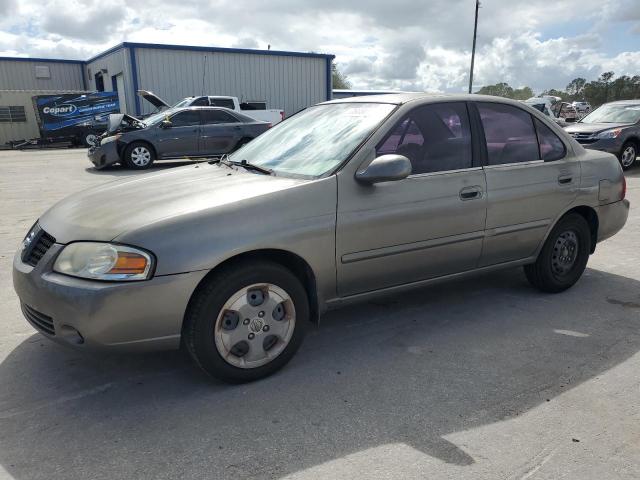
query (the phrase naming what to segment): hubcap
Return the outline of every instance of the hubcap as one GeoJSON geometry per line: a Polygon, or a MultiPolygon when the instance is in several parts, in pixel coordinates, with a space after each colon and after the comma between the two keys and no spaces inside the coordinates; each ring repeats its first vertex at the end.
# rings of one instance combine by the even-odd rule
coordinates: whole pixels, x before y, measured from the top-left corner
{"type": "Polygon", "coordinates": [[[281,288],[272,284],[253,284],[236,292],[227,300],[218,316],[214,329],[214,338],[216,347],[221,356],[230,364],[239,368],[254,368],[267,364],[281,354],[288,344],[294,332],[296,317],[294,305],[290,296],[281,288]]]}
{"type": "Polygon", "coordinates": [[[150,152],[147,148],[139,146],[134,148],[131,154],[131,159],[134,164],[138,166],[144,166],[148,164],[151,160],[151,156],[150,152]]]}
{"type": "Polygon", "coordinates": [[[576,261],[579,248],[579,242],[576,234],[572,231],[566,231],[559,235],[555,243],[551,259],[552,263],[552,269],[555,274],[559,276],[563,276],[570,272],[576,261]]]}
{"type": "Polygon", "coordinates": [[[621,158],[621,162],[623,166],[627,167],[629,166],[635,161],[636,157],[636,152],[634,147],[630,145],[623,152],[621,158]]]}
{"type": "Polygon", "coordinates": [[[93,134],[88,134],[85,139],[87,144],[91,146],[95,146],[96,144],[97,137],[93,134]]]}

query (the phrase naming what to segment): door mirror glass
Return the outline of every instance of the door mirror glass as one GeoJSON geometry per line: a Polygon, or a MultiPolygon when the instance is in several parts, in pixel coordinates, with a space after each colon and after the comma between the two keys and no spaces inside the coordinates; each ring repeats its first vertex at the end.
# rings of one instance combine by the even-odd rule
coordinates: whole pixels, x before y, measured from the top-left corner
{"type": "Polygon", "coordinates": [[[169,120],[164,120],[160,123],[160,127],[163,129],[167,129],[172,127],[172,122],[169,120]]]}
{"type": "Polygon", "coordinates": [[[382,155],[376,158],[363,170],[356,172],[356,179],[362,183],[371,184],[384,182],[401,180],[409,176],[412,170],[411,163],[407,157],[395,154],[389,154],[387,155],[382,155]]]}

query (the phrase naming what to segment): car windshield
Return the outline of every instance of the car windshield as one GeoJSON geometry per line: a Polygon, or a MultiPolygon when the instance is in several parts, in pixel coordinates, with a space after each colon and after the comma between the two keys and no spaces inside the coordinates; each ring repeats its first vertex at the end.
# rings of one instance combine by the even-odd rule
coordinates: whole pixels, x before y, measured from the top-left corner
{"type": "Polygon", "coordinates": [[[581,120],[581,123],[636,123],[640,118],[640,104],[636,105],[604,105],[598,108],[581,120]]]}
{"type": "Polygon", "coordinates": [[[146,126],[150,126],[158,123],[165,119],[168,116],[172,114],[174,109],[172,108],[151,115],[143,120],[143,122],[146,126]]]}
{"type": "Polygon", "coordinates": [[[277,174],[290,174],[308,177],[317,177],[330,171],[345,161],[354,150],[382,121],[395,107],[395,105],[376,103],[338,103],[315,106],[297,114],[261,135],[230,156],[230,160],[239,162],[245,160],[249,163],[273,170],[277,174]]]}

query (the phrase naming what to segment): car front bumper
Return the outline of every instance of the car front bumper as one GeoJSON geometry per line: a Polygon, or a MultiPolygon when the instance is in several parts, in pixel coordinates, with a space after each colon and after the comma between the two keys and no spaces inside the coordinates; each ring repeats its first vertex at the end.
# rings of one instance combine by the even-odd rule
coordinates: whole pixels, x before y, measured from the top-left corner
{"type": "Polygon", "coordinates": [[[584,140],[578,140],[579,143],[585,148],[611,153],[617,156],[620,152],[622,148],[623,142],[622,136],[614,139],[601,139],[594,141],[589,142],[584,140]]]}
{"type": "Polygon", "coordinates": [[[87,154],[89,159],[97,169],[100,169],[121,162],[120,155],[118,149],[118,141],[112,141],[90,148],[87,154]]]}
{"type": "Polygon", "coordinates": [[[103,282],[76,278],[56,273],[52,270],[53,262],[64,245],[54,244],[34,268],[22,262],[20,252],[15,253],[13,267],[13,284],[21,303],[23,314],[30,324],[53,341],[85,349],[136,351],[160,350],[179,348],[182,323],[190,297],[207,272],[203,271],[155,277],[149,280],[132,282],[103,282]]]}

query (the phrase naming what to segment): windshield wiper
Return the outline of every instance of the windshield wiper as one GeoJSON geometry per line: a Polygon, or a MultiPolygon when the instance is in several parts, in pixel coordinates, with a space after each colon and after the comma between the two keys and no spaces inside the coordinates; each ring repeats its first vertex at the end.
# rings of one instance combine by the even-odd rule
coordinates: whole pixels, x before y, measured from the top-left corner
{"type": "Polygon", "coordinates": [[[224,154],[219,157],[213,159],[208,162],[210,164],[222,164],[228,167],[238,166],[246,169],[247,170],[253,171],[268,175],[273,175],[273,170],[254,164],[247,162],[247,160],[235,161],[231,161],[228,154],[224,154]]]}
{"type": "Polygon", "coordinates": [[[268,175],[272,175],[273,171],[271,169],[254,164],[250,163],[244,159],[238,162],[233,161],[229,161],[234,165],[243,167],[247,170],[255,171],[264,174],[268,175]]]}

